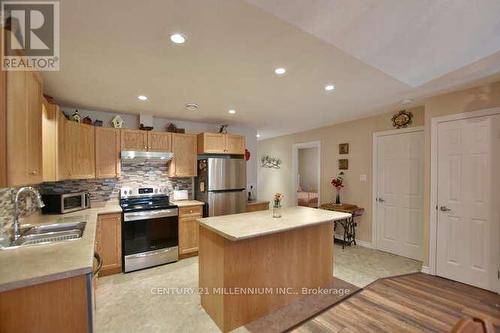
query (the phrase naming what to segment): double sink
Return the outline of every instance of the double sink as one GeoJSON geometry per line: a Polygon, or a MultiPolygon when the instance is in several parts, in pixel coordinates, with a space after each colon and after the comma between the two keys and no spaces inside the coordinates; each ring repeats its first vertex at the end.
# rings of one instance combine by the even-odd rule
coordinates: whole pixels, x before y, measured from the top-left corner
{"type": "Polygon", "coordinates": [[[70,222],[54,223],[32,225],[26,225],[21,227],[21,236],[17,239],[1,249],[12,248],[17,248],[21,246],[24,246],[40,244],[49,244],[64,241],[80,239],[83,235],[87,221],[74,221],[70,222]]]}

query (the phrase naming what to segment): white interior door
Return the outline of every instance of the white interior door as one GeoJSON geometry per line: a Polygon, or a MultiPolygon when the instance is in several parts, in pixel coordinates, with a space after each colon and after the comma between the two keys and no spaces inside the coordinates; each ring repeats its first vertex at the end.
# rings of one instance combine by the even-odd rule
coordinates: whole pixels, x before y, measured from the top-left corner
{"type": "Polygon", "coordinates": [[[438,124],[438,191],[437,235],[436,274],[441,276],[486,289],[497,290],[497,271],[499,263],[500,230],[499,226],[500,204],[499,193],[500,115],[443,122],[438,124]]]}
{"type": "Polygon", "coordinates": [[[423,131],[380,136],[377,143],[377,190],[376,205],[377,241],[377,249],[418,260],[422,260],[423,248],[423,153],[424,138],[423,131]]]}

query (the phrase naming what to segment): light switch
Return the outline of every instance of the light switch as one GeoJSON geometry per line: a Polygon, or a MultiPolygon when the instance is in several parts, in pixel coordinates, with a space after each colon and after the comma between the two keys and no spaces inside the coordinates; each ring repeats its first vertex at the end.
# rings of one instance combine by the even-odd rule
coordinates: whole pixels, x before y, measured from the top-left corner
{"type": "Polygon", "coordinates": [[[359,178],[361,182],[366,182],[367,180],[367,175],[365,174],[361,174],[359,178]]]}

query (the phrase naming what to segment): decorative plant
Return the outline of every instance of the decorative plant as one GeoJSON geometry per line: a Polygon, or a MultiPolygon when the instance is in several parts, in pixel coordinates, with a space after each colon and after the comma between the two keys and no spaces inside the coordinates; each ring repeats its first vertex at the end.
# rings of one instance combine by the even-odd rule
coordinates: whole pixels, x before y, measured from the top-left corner
{"type": "Polygon", "coordinates": [[[273,218],[280,218],[281,216],[281,200],[283,199],[284,195],[280,193],[275,193],[274,197],[273,212],[273,218]]]}
{"type": "Polygon", "coordinates": [[[281,205],[281,200],[283,199],[284,195],[280,193],[276,193],[274,196],[274,207],[280,207],[281,205]]]}
{"type": "Polygon", "coordinates": [[[344,187],[343,182],[344,171],[343,173],[341,170],[335,178],[332,179],[331,184],[335,187],[337,191],[335,203],[337,204],[341,204],[340,196],[340,192],[343,187],[344,187]]]}

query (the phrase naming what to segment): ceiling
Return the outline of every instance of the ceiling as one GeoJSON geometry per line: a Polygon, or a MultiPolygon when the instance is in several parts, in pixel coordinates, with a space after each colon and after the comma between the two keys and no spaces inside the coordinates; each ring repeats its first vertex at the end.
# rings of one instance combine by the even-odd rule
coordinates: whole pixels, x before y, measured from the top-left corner
{"type": "Polygon", "coordinates": [[[62,0],[61,5],[61,70],[57,72],[44,72],[45,91],[61,105],[96,110],[152,115],[178,119],[231,124],[258,129],[261,139],[323,126],[372,114],[395,107],[405,98],[421,99],[427,96],[493,80],[500,72],[500,2],[495,0],[352,0],[348,1],[324,0],[141,0],[62,0]],[[171,43],[168,36],[175,31],[187,35],[187,43],[180,45],[171,43]],[[185,111],[185,103],[199,103],[199,111],[185,111]],[[274,74],[275,67],[285,67],[288,71],[283,77],[274,74]],[[326,92],[323,87],[330,82],[337,87],[334,91],[326,92]],[[139,94],[150,98],[144,102],[137,99],[139,94]],[[229,114],[228,109],[236,109],[236,114],[229,114]]]}

